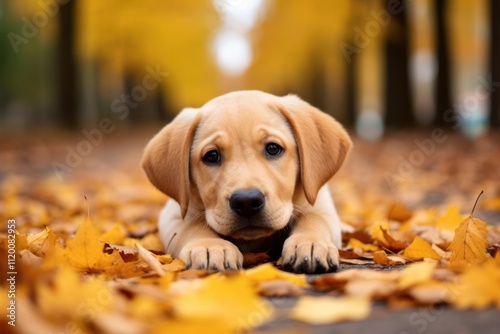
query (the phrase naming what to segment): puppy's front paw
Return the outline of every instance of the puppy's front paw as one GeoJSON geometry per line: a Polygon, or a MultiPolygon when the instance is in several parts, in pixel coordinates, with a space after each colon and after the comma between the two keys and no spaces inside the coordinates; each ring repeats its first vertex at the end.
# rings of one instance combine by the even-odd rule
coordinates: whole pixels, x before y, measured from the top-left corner
{"type": "Polygon", "coordinates": [[[243,255],[235,245],[228,241],[221,239],[201,239],[199,240],[192,241],[185,245],[179,255],[179,258],[186,264],[186,268],[202,269],[222,271],[227,270],[236,270],[242,268],[243,259],[243,255]]]}
{"type": "Polygon", "coordinates": [[[336,271],[339,264],[339,254],[338,250],[332,242],[322,240],[313,238],[305,238],[301,236],[292,236],[285,241],[282,253],[283,267],[285,270],[300,273],[306,273],[310,274],[315,273],[323,273],[336,271]]]}

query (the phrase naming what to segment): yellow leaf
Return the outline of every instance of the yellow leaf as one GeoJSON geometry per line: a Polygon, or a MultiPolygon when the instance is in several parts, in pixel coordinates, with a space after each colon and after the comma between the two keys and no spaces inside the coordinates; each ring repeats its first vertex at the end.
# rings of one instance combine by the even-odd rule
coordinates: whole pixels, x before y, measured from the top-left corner
{"type": "Polygon", "coordinates": [[[469,263],[476,264],[484,262],[488,258],[486,250],[488,244],[487,235],[487,224],[479,219],[469,216],[461,222],[459,227],[455,230],[455,236],[452,241],[450,247],[452,254],[450,259],[450,263],[469,263]]]}
{"type": "Polygon", "coordinates": [[[36,289],[38,305],[42,313],[47,317],[61,322],[70,319],[88,321],[93,319],[98,312],[103,312],[108,309],[113,305],[113,296],[111,292],[104,281],[98,278],[92,277],[85,281],[82,280],[79,274],[69,268],[63,268],[56,273],[53,284],[49,284],[45,282],[38,285],[36,289]]]}
{"type": "Polygon", "coordinates": [[[398,285],[400,289],[405,289],[409,287],[431,281],[433,272],[436,267],[436,263],[428,262],[418,262],[410,265],[403,270],[402,270],[400,279],[398,285]]]}
{"type": "Polygon", "coordinates": [[[436,228],[442,230],[447,230],[454,231],[460,224],[460,223],[463,219],[462,215],[460,215],[460,213],[457,207],[453,205],[450,205],[447,209],[446,213],[439,217],[436,221],[436,228]]]}
{"type": "Polygon", "coordinates": [[[81,224],[72,240],[68,240],[65,248],[61,248],[60,245],[56,246],[55,261],[60,264],[66,264],[80,271],[93,273],[97,273],[109,271],[114,266],[124,263],[119,254],[115,251],[111,254],[103,253],[104,243],[99,241],[100,233],[97,227],[88,218],[81,224]]]}
{"type": "Polygon", "coordinates": [[[381,242],[385,243],[387,242],[384,236],[383,230],[388,230],[389,228],[388,222],[385,220],[378,220],[372,225],[371,230],[371,237],[375,240],[381,241],[381,242]]]}
{"type": "Polygon", "coordinates": [[[441,258],[439,255],[432,247],[428,242],[418,236],[416,236],[411,244],[405,249],[403,253],[404,257],[410,260],[416,261],[421,260],[425,258],[429,258],[437,260],[441,258]]]}
{"type": "Polygon", "coordinates": [[[269,318],[272,312],[272,307],[260,299],[257,290],[252,281],[243,275],[229,277],[213,276],[206,279],[202,288],[191,293],[178,296],[173,304],[174,314],[181,320],[198,320],[205,321],[208,327],[214,319],[218,319],[223,322],[227,330],[233,332],[247,331],[253,327],[257,326],[269,318]]]}
{"type": "Polygon", "coordinates": [[[276,280],[285,280],[290,282],[298,286],[303,287],[307,287],[306,276],[302,274],[295,274],[289,273],[279,270],[270,263],[266,263],[250,269],[243,272],[243,275],[249,278],[255,283],[259,283],[267,281],[276,280]]]}
{"type": "Polygon", "coordinates": [[[327,297],[310,297],[308,296],[300,298],[291,312],[291,318],[311,324],[325,324],[332,323],[344,320],[360,320],[365,318],[370,314],[371,308],[370,299],[359,297],[343,297],[339,298],[327,297]]]}
{"type": "Polygon", "coordinates": [[[181,271],[186,269],[186,267],[183,261],[179,259],[174,259],[174,260],[166,264],[162,265],[162,268],[167,272],[176,272],[181,271]]]}
{"type": "Polygon", "coordinates": [[[366,244],[362,242],[357,239],[353,238],[352,237],[349,241],[348,246],[352,247],[353,249],[357,248],[361,248],[363,251],[367,251],[374,252],[380,249],[379,248],[379,247],[370,244],[366,244]]]}
{"type": "Polygon", "coordinates": [[[452,298],[452,303],[457,307],[461,309],[470,308],[479,309],[489,307],[494,305],[498,308],[500,308],[500,262],[490,259],[481,265],[469,267],[460,277],[460,283],[457,288],[454,298],[452,298]]]}
{"type": "Polygon", "coordinates": [[[113,225],[111,229],[110,229],[105,233],[100,236],[99,240],[105,243],[112,244],[118,244],[116,245],[122,244],[126,237],[126,232],[123,226],[123,225],[117,223],[117,224],[113,225]]]}

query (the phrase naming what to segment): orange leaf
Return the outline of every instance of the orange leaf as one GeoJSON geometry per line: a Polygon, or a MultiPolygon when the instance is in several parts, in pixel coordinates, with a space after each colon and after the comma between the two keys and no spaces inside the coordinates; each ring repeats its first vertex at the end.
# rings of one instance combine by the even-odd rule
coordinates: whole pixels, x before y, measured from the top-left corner
{"type": "Polygon", "coordinates": [[[450,263],[469,263],[476,264],[484,262],[488,258],[486,250],[488,244],[487,235],[487,224],[480,219],[469,216],[461,222],[459,227],[455,230],[455,236],[450,246],[452,253],[450,260],[450,263]]]}
{"type": "Polygon", "coordinates": [[[375,253],[374,251],[373,258],[374,262],[378,264],[387,265],[389,264],[389,259],[386,254],[385,251],[376,251],[375,253]]]}
{"type": "Polygon", "coordinates": [[[380,228],[386,241],[386,243],[381,242],[385,248],[387,248],[392,251],[397,252],[401,251],[407,247],[406,243],[399,240],[394,239],[389,233],[388,231],[381,226],[380,228]]]}

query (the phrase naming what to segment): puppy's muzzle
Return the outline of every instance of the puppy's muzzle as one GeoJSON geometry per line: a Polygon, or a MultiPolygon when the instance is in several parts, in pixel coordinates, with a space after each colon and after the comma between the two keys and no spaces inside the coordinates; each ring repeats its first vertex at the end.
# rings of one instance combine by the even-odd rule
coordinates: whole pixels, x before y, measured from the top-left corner
{"type": "Polygon", "coordinates": [[[229,201],[229,206],[238,216],[248,218],[255,216],[261,212],[265,205],[265,196],[260,190],[256,189],[251,189],[245,190],[236,191],[230,196],[229,201]]]}

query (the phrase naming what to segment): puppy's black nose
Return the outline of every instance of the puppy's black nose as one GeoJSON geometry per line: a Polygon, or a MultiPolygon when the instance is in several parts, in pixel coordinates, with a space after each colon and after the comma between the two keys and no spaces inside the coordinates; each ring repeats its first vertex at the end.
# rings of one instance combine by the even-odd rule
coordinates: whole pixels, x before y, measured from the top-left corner
{"type": "Polygon", "coordinates": [[[245,217],[249,217],[258,214],[265,205],[265,197],[263,193],[257,189],[246,190],[238,191],[234,192],[229,199],[229,204],[232,210],[240,216],[245,217]]]}

